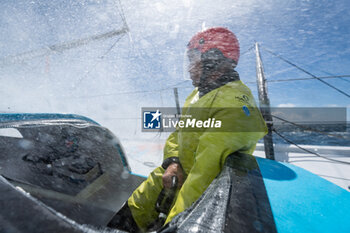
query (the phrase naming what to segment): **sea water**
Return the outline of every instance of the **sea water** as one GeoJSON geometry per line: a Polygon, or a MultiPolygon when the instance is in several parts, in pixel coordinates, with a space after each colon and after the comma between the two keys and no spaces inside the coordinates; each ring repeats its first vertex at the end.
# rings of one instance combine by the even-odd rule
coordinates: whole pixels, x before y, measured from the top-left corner
{"type": "MultiPolygon", "coordinates": [[[[327,126],[320,126],[313,128],[316,131],[306,129],[302,129],[295,126],[289,126],[289,128],[283,128],[285,129],[280,128],[277,132],[290,141],[296,144],[305,145],[312,145],[335,146],[350,146],[350,123],[347,123],[344,128],[344,125],[340,127],[334,126],[331,127],[327,126]]],[[[273,132],[273,143],[280,144],[291,144],[277,134],[273,132]]],[[[262,139],[258,142],[262,143],[263,141],[262,139]]]]}

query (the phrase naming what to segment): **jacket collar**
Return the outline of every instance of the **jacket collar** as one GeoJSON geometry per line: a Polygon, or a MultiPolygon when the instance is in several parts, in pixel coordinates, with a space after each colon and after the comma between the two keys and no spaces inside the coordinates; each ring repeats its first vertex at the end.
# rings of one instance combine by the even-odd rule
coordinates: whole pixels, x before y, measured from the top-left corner
{"type": "Polygon", "coordinates": [[[203,84],[198,86],[199,96],[199,98],[203,96],[211,91],[220,87],[230,82],[240,80],[238,72],[232,69],[232,70],[224,74],[220,77],[214,82],[207,83],[203,83],[203,84]]]}

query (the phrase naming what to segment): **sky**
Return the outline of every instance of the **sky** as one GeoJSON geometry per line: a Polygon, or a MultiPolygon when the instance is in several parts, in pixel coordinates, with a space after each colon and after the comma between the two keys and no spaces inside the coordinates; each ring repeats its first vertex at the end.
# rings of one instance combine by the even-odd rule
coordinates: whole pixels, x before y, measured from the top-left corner
{"type": "MultiPolygon", "coordinates": [[[[192,36],[203,28],[223,25],[235,33],[239,40],[241,48],[241,55],[237,69],[243,82],[249,87],[257,99],[255,53],[251,48],[256,41],[260,44],[271,105],[277,107],[347,107],[349,120],[350,99],[317,80],[285,82],[269,82],[294,78],[309,78],[309,75],[295,68],[268,52],[272,51],[284,58],[316,76],[350,75],[350,4],[345,0],[334,1],[330,0],[305,1],[297,0],[284,1],[272,0],[263,1],[253,0],[230,1],[226,0],[210,1],[192,1],[100,0],[26,1],[22,0],[14,1],[5,0],[0,2],[0,102],[0,112],[30,112],[73,113],[87,116],[107,127],[119,137],[127,139],[142,135],[140,127],[141,107],[175,107],[173,88],[178,86],[181,105],[192,89],[191,83],[184,74],[185,54],[185,47],[192,36]],[[124,26],[124,17],[130,31],[126,34],[90,43],[81,47],[14,62],[10,59],[28,51],[47,51],[47,47],[120,29],[124,26]]],[[[350,93],[350,78],[324,80],[345,92],[350,93]]]]}

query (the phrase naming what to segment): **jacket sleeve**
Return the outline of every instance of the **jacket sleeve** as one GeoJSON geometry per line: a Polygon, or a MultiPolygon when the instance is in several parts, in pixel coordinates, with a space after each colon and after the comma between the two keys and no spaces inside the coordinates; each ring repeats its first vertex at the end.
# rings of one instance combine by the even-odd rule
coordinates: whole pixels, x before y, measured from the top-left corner
{"type": "MultiPolygon", "coordinates": [[[[177,199],[167,218],[166,223],[172,220],[172,218],[192,205],[203,193],[214,179],[220,172],[228,155],[236,151],[253,151],[257,141],[267,132],[264,124],[261,132],[244,132],[233,129],[231,131],[225,130],[214,132],[216,131],[207,131],[202,134],[199,139],[199,143],[197,147],[194,165],[190,171],[187,178],[179,192],[177,199]]],[[[215,114],[215,118],[223,120],[222,125],[227,121],[232,122],[232,118],[230,114],[224,110],[215,114]]],[[[242,117],[242,124],[249,124],[253,119],[244,120],[242,117]]],[[[259,129],[255,131],[260,131],[259,129]]]]}
{"type": "Polygon", "coordinates": [[[163,160],[164,160],[170,157],[178,157],[178,135],[177,131],[173,131],[175,132],[171,133],[166,142],[164,148],[164,153],[163,151],[164,156],[163,160]]]}

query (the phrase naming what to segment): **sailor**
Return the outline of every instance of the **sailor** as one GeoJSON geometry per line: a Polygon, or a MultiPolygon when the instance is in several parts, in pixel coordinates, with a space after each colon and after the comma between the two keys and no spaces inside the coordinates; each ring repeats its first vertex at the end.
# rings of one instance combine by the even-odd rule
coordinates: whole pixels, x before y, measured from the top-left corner
{"type": "Polygon", "coordinates": [[[187,53],[189,61],[188,69],[195,90],[186,98],[182,114],[197,113],[194,109],[211,109],[199,114],[204,119],[214,118],[221,121],[223,127],[215,130],[207,129],[188,131],[182,128],[176,129],[168,138],[164,147],[164,159],[162,165],[153,170],[146,180],[134,191],[122,209],[123,217],[119,216],[118,221],[123,223],[126,231],[148,231],[160,214],[155,208],[158,197],[162,190],[171,188],[173,176],[177,177],[178,182],[176,194],[166,219],[165,224],[169,222],[177,215],[192,205],[203,193],[223,168],[225,160],[229,155],[237,151],[252,155],[255,148],[257,141],[267,133],[266,126],[249,88],[240,81],[239,75],[234,69],[238,63],[240,52],[239,42],[234,34],[226,28],[220,27],[214,27],[198,33],[191,39],[187,46],[187,53]]]}

